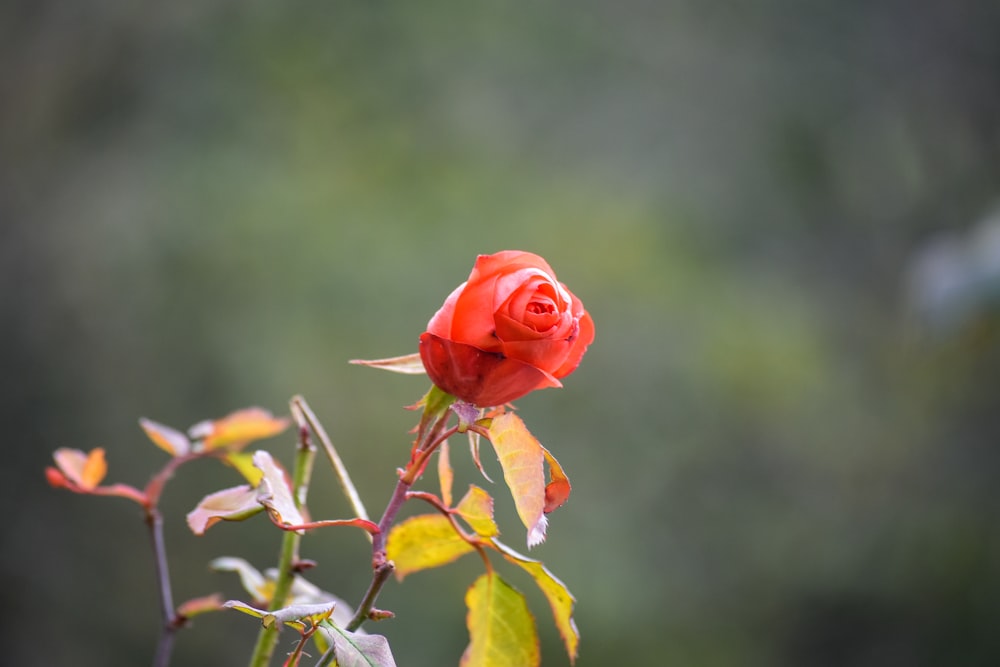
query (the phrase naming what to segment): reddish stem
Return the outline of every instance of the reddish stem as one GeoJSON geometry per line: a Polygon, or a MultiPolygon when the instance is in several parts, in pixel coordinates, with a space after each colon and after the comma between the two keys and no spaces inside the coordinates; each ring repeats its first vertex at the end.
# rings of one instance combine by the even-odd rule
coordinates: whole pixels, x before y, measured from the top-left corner
{"type": "Polygon", "coordinates": [[[459,427],[445,428],[451,412],[445,409],[436,416],[432,426],[427,429],[427,421],[423,420],[408,466],[403,470],[378,524],[378,533],[373,533],[372,547],[373,578],[366,593],[355,614],[345,627],[349,632],[358,629],[367,619],[382,588],[394,569],[392,562],[387,560],[385,549],[388,533],[399,511],[408,498],[410,488],[414,482],[424,471],[431,455],[449,437],[457,432],[459,427]]]}

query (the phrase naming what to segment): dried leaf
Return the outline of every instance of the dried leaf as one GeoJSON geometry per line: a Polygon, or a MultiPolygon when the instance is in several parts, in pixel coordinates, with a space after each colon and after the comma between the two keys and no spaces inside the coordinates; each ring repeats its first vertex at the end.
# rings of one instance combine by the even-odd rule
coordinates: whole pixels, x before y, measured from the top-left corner
{"type": "Polygon", "coordinates": [[[191,449],[190,441],[184,433],[167,426],[146,418],[140,418],[139,422],[141,427],[152,442],[172,456],[183,456],[189,453],[191,449]]]}
{"type": "Polygon", "coordinates": [[[545,501],[544,454],[541,445],[528,430],[522,420],[514,412],[507,412],[492,419],[488,430],[490,440],[497,454],[507,484],[513,496],[518,515],[528,530],[527,543],[529,548],[544,541],[547,520],[544,515],[545,501]]]}
{"type": "Polygon", "coordinates": [[[403,374],[414,375],[425,374],[425,370],[419,353],[412,354],[395,357],[372,360],[350,360],[351,364],[366,366],[390,371],[403,374]]]}
{"type": "Polygon", "coordinates": [[[398,524],[391,530],[387,540],[386,553],[387,557],[394,562],[396,577],[401,580],[410,573],[447,564],[474,550],[457,532],[447,517],[439,514],[426,514],[412,517],[398,524]]]}
{"type": "MultiPolygon", "coordinates": [[[[272,601],[278,572],[276,568],[267,569],[263,574],[242,558],[232,557],[221,557],[211,561],[210,566],[213,570],[237,572],[245,591],[259,604],[267,605],[272,601]]],[[[288,605],[326,604],[337,603],[331,618],[333,622],[345,625],[354,616],[354,610],[340,598],[319,588],[300,575],[296,575],[293,579],[288,605]]]]}
{"type": "Polygon", "coordinates": [[[508,584],[497,573],[490,572],[480,576],[465,595],[468,608],[467,623],[470,635],[470,642],[461,659],[460,667],[537,667],[540,663],[540,648],[534,621],[523,595],[508,584]]]}
{"type": "Polygon", "coordinates": [[[209,595],[192,599],[181,604],[177,609],[177,615],[182,618],[189,619],[195,616],[223,609],[224,601],[219,593],[209,595]]]}
{"type": "Polygon", "coordinates": [[[485,490],[471,484],[469,490],[456,507],[455,512],[465,520],[477,535],[484,537],[493,537],[499,534],[499,529],[494,519],[494,508],[493,499],[485,490]]]}
{"type": "Polygon", "coordinates": [[[452,502],[452,489],[454,477],[454,472],[450,462],[448,443],[446,439],[439,447],[438,460],[438,474],[440,483],[441,497],[443,502],[446,507],[450,507],[452,502]]]}
{"type": "Polygon", "coordinates": [[[259,450],[253,454],[253,465],[262,472],[263,476],[257,489],[257,501],[271,512],[278,522],[291,526],[303,524],[304,520],[298,508],[283,469],[278,465],[267,451],[259,450]]]}
{"type": "Polygon", "coordinates": [[[546,449],[542,447],[544,457],[549,467],[550,481],[545,488],[545,498],[544,513],[550,513],[565,503],[569,496],[571,491],[571,485],[568,478],[560,465],[553,455],[546,449]]]}
{"type": "Polygon", "coordinates": [[[63,475],[81,490],[86,491],[95,489],[106,476],[107,468],[104,448],[96,448],[87,453],[77,449],[61,448],[54,452],[53,457],[56,464],[63,475]]]}
{"type": "Polygon", "coordinates": [[[273,594],[274,582],[264,577],[260,572],[244,559],[235,557],[220,557],[213,560],[209,565],[212,570],[236,572],[245,591],[251,595],[255,601],[264,602],[270,602],[273,594]]]}
{"type": "Polygon", "coordinates": [[[549,602],[556,625],[562,638],[571,662],[577,657],[580,635],[572,616],[575,599],[563,582],[557,578],[539,561],[523,555],[494,539],[492,543],[506,560],[519,566],[531,575],[549,602]]]}
{"type": "Polygon", "coordinates": [[[493,481],[486,472],[482,464],[480,456],[480,445],[481,439],[479,433],[470,430],[467,432],[471,456],[475,465],[481,474],[488,482],[493,483],[493,481]]]}
{"type": "Polygon", "coordinates": [[[251,441],[272,437],[286,429],[290,422],[289,418],[276,418],[268,411],[258,407],[254,407],[236,411],[221,419],[213,421],[204,421],[192,426],[189,432],[190,437],[201,441],[201,449],[209,450],[225,447],[236,449],[242,448],[251,441]]]}

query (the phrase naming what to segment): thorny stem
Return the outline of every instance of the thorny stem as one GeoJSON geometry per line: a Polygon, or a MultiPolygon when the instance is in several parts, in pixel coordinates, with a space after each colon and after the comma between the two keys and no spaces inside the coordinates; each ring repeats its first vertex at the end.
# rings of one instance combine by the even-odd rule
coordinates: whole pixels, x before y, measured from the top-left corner
{"type": "MultiPolygon", "coordinates": [[[[309,438],[309,427],[302,418],[301,412],[293,398],[292,413],[298,422],[299,430],[299,442],[292,475],[293,491],[296,505],[299,510],[305,507],[309,479],[311,474],[316,451],[309,438]]],[[[300,533],[291,531],[284,533],[279,559],[277,576],[274,591],[268,608],[274,610],[285,606],[291,590],[295,575],[295,567],[299,559],[300,533]]],[[[277,626],[261,627],[249,666],[254,667],[267,667],[278,639],[277,626]]]]}
{"type": "Polygon", "coordinates": [[[400,477],[378,524],[379,532],[373,534],[372,547],[373,576],[370,584],[354,615],[345,627],[346,631],[355,631],[367,620],[381,590],[394,569],[393,563],[387,559],[385,549],[388,533],[400,509],[407,499],[410,487],[423,471],[431,454],[450,436],[457,432],[458,426],[445,430],[444,428],[450,416],[449,410],[443,410],[438,414],[432,427],[420,433],[407,468],[401,472],[400,477]]]}

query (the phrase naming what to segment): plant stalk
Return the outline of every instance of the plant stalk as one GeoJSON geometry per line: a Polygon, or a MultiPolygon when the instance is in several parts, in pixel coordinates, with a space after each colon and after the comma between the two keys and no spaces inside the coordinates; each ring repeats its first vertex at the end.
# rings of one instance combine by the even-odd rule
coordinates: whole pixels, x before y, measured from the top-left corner
{"type": "Polygon", "coordinates": [[[443,429],[450,416],[447,406],[436,414],[434,425],[422,432],[422,438],[415,448],[408,466],[402,473],[388,502],[378,525],[379,532],[372,536],[372,552],[373,576],[370,585],[354,615],[345,627],[346,631],[355,631],[367,620],[381,590],[394,568],[392,562],[387,559],[385,550],[387,537],[399,511],[408,498],[409,491],[413,483],[426,466],[428,459],[438,446],[457,431],[458,427],[443,429]]]}
{"type": "MultiPolygon", "coordinates": [[[[299,560],[299,549],[302,535],[296,531],[284,532],[280,553],[274,591],[269,606],[270,611],[286,606],[294,580],[296,567],[299,560]]],[[[311,476],[316,450],[309,438],[309,429],[303,420],[299,422],[300,440],[296,455],[292,476],[293,494],[297,508],[301,510],[305,507],[309,480],[311,476]]],[[[278,628],[274,626],[261,628],[248,667],[266,667],[270,661],[278,639],[278,628]]],[[[292,414],[297,416],[301,414],[295,408],[293,399],[292,414]]]]}
{"type": "Polygon", "coordinates": [[[171,659],[178,624],[173,599],[164,538],[162,516],[156,507],[148,507],[146,513],[146,522],[149,527],[161,605],[162,626],[159,640],[153,662],[153,667],[167,667],[171,659]]]}

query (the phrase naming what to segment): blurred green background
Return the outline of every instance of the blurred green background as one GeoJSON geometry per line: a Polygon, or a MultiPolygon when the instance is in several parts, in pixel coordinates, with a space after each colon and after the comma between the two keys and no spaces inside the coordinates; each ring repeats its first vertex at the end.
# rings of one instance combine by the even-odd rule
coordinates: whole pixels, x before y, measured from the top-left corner
{"type": "MultiPolygon", "coordinates": [[[[993,0],[958,2],[460,2],[137,3],[9,0],[0,5],[0,408],[4,430],[1,654],[6,665],[145,665],[151,658],[159,624],[150,553],[138,510],[126,501],[75,496],[48,488],[42,473],[56,447],[107,448],[111,480],[141,485],[166,457],[145,440],[135,421],[142,415],[179,428],[252,404],[283,412],[292,394],[304,393],[341,449],[369,507],[380,512],[407,451],[414,414],[402,410],[426,390],[426,381],[349,366],[346,361],[412,352],[427,320],[480,254],[512,247],[541,253],[593,313],[598,340],[564,389],[540,392],[518,401],[522,416],[572,476],[574,497],[552,517],[548,542],[531,553],[547,562],[578,597],[579,666],[990,665],[1000,664],[1000,326],[1000,238],[992,212],[1000,190],[1000,6],[993,0]]],[[[206,464],[183,470],[163,499],[177,599],[213,592],[240,596],[235,577],[207,571],[212,557],[237,554],[264,568],[276,559],[279,536],[259,521],[218,526],[199,539],[189,535],[182,516],[206,493],[238,482],[233,472],[206,464]]],[[[474,558],[389,585],[380,602],[399,616],[380,625],[402,667],[455,666],[467,640],[463,592],[482,568],[474,558]]],[[[245,665],[256,628],[253,619],[230,613],[202,617],[179,637],[175,665],[245,665]]],[[[312,581],[357,602],[368,582],[367,542],[354,531],[329,530],[306,537],[303,554],[320,562],[312,581]]],[[[536,609],[545,665],[567,665],[544,602],[520,572],[508,572],[536,609]]],[[[318,469],[311,505],[321,519],[348,513],[329,470],[318,469]]],[[[502,486],[493,486],[507,542],[523,547],[523,534],[502,486]]],[[[459,486],[479,480],[458,448],[459,486]]],[[[287,436],[265,444],[286,461],[292,444],[287,436]]]]}

